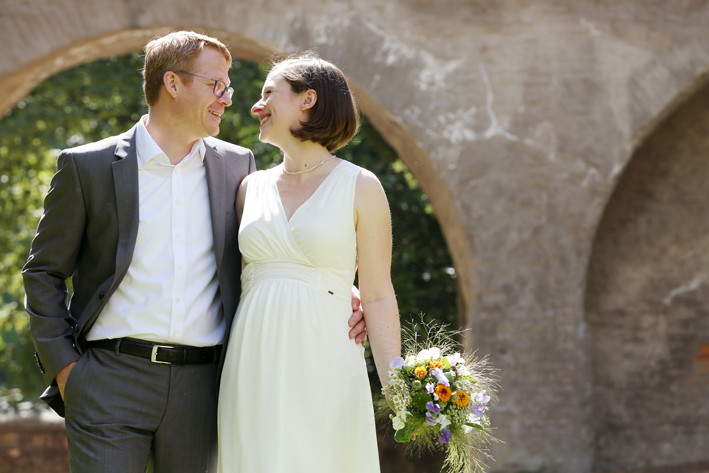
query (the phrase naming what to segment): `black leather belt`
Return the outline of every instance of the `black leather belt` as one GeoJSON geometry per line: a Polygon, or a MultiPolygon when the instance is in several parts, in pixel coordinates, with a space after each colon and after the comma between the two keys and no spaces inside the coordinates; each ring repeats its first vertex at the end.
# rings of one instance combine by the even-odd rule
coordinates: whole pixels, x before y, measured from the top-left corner
{"type": "Polygon", "coordinates": [[[88,347],[98,348],[112,350],[123,353],[148,359],[153,363],[172,364],[182,365],[185,364],[206,364],[219,362],[220,357],[221,345],[206,347],[193,347],[176,345],[160,344],[132,339],[123,338],[121,339],[106,339],[86,342],[88,347]]]}

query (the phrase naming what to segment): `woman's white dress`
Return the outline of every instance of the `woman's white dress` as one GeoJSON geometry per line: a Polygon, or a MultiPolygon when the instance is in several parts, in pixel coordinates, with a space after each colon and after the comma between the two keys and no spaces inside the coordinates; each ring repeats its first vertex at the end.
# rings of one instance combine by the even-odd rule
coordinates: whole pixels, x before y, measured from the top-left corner
{"type": "Polygon", "coordinates": [[[372,401],[363,349],[348,338],[348,320],[351,315],[351,289],[355,274],[356,244],[354,221],[355,184],[361,168],[342,160],[330,173],[308,200],[302,204],[288,221],[275,182],[275,170],[260,171],[250,176],[239,234],[239,245],[246,264],[242,276],[242,294],[231,335],[222,376],[219,401],[219,472],[224,473],[365,473],[380,472],[372,401]]]}

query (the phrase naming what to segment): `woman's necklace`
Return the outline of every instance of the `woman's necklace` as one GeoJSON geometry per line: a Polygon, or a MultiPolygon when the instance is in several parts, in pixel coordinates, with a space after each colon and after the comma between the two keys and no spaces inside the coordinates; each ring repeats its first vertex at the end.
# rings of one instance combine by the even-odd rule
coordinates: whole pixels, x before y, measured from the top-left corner
{"type": "Polygon", "coordinates": [[[336,156],[332,155],[331,156],[325,159],[311,167],[298,171],[288,171],[285,167],[285,161],[283,164],[283,172],[289,175],[296,175],[312,171],[323,165],[329,161],[335,158],[335,157],[336,156]]]}

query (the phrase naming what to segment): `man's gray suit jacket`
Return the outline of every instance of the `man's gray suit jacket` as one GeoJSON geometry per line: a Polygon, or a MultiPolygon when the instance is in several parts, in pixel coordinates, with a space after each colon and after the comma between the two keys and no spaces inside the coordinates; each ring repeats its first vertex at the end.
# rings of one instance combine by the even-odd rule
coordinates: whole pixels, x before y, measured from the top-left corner
{"type": "MultiPolygon", "coordinates": [[[[22,271],[26,295],[25,305],[28,312],[39,365],[49,386],[41,397],[63,416],[63,404],[54,379],[61,368],[78,359],[85,348],[85,336],[120,283],[128,268],[133,254],[139,222],[138,169],[134,127],[123,134],[64,151],[58,156],[57,169],[44,203],[44,214],[40,220],[27,262],[22,271]],[[66,281],[70,277],[72,282],[73,293],[70,299],[66,281]]],[[[213,138],[205,138],[205,161],[219,289],[228,336],[240,293],[240,274],[241,262],[237,239],[238,224],[235,206],[237,189],[244,177],[255,170],[254,156],[250,150],[213,138]]]]}

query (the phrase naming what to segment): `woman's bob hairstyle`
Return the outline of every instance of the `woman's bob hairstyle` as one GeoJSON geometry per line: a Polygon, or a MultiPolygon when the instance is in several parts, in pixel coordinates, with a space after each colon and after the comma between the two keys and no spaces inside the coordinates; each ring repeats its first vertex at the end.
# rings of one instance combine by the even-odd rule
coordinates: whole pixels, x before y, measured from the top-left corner
{"type": "Polygon", "coordinates": [[[317,99],[306,122],[301,122],[301,129],[290,130],[293,136],[303,141],[312,141],[322,145],[331,153],[343,147],[356,135],[359,125],[359,115],[354,98],[351,92],[346,78],[340,69],[333,64],[320,58],[316,53],[309,51],[301,55],[291,56],[274,63],[268,75],[270,78],[281,77],[290,84],[293,91],[299,93],[312,89],[317,93],[317,99]]]}

